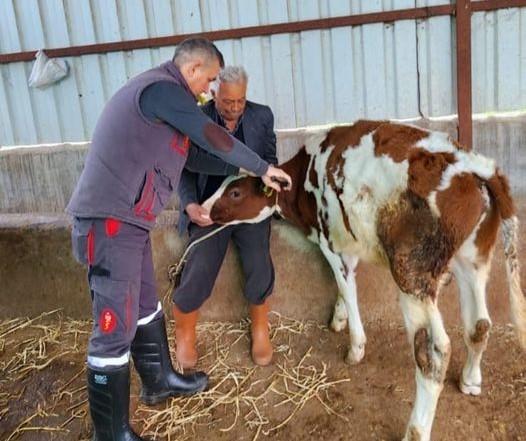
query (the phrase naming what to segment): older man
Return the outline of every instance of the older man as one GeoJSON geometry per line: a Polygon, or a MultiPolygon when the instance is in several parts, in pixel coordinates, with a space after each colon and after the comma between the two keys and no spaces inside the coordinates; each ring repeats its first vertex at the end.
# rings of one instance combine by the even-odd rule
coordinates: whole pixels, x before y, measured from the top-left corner
{"type": "MultiPolygon", "coordinates": [[[[273,352],[269,336],[267,298],[272,292],[274,284],[274,270],[269,250],[270,219],[259,223],[230,226],[200,243],[190,251],[180,282],[173,295],[176,330],[176,357],[183,367],[194,367],[197,361],[195,328],[200,307],[210,295],[231,238],[239,252],[246,280],[244,294],[250,305],[252,347],[251,352],[253,361],[259,365],[268,365],[271,361],[273,352]]],[[[203,107],[204,113],[269,163],[276,164],[276,139],[274,131],[274,117],[269,107],[246,100],[247,75],[243,67],[227,66],[220,72],[212,92],[214,99],[203,107]]],[[[179,229],[182,234],[188,229],[191,242],[213,230],[208,214],[201,204],[217,190],[226,176],[191,172],[184,169],[179,189],[181,205],[184,209],[180,219],[179,229]]]]}

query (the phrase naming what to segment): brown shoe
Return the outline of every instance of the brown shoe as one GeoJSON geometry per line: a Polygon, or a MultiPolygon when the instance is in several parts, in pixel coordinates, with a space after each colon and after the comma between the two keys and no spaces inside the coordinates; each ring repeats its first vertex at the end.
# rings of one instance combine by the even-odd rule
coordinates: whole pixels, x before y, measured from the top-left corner
{"type": "Polygon", "coordinates": [[[198,310],[187,313],[182,312],[176,305],[173,305],[172,311],[175,322],[176,360],[183,368],[193,368],[197,363],[198,356],[196,348],[196,326],[198,315],[198,310]]]}
{"type": "Polygon", "coordinates": [[[273,350],[269,334],[269,330],[268,313],[269,309],[268,302],[258,305],[250,304],[251,331],[252,343],[251,353],[254,363],[260,366],[266,366],[270,364],[272,360],[273,350]]]}

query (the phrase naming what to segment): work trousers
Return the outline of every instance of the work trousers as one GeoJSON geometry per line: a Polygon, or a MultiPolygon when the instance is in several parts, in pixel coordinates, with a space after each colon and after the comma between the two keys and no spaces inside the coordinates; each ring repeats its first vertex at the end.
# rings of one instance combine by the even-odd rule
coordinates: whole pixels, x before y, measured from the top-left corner
{"type": "Polygon", "coordinates": [[[93,327],[88,346],[88,364],[93,368],[110,368],[126,364],[129,360],[130,347],[138,325],[143,325],[162,316],[162,312],[155,283],[150,239],[148,230],[110,218],[99,219],[75,218],[72,231],[72,249],[75,259],[87,267],[89,288],[91,292],[92,302],[93,327]]]}
{"type": "MultiPolygon", "coordinates": [[[[199,309],[210,295],[227,250],[229,241],[232,240],[238,250],[245,279],[244,295],[251,304],[262,304],[272,292],[274,286],[275,274],[270,254],[270,218],[259,223],[253,224],[244,223],[230,226],[197,244],[189,251],[179,286],[173,291],[173,300],[180,310],[186,313],[199,309]]],[[[219,226],[200,227],[193,223],[189,226],[190,244],[219,226]]]]}

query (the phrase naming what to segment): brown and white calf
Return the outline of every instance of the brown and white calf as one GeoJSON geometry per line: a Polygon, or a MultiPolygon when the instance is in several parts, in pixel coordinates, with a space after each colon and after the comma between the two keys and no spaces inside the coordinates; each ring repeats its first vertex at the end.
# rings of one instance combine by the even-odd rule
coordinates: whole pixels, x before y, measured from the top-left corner
{"type": "Polygon", "coordinates": [[[230,177],[205,204],[215,222],[222,224],[259,221],[276,212],[301,229],[310,239],[318,244],[333,270],[339,289],[331,326],[336,331],[343,330],[348,322],[350,333],[350,347],[347,357],[348,363],[357,363],[363,358],[366,339],[359,313],[355,279],[355,269],[359,259],[388,266],[400,291],[399,300],[416,365],[416,397],[404,440],[428,440],[451,352],[450,344],[437,303],[440,288],[452,270],[458,283],[467,356],[459,386],[465,394],[478,395],[481,391],[481,358],[486,346],[491,323],[486,304],[485,291],[498,229],[502,227],[512,318],[522,347],[526,347],[526,301],[521,289],[517,248],[518,221],[507,181],[491,159],[462,149],[444,133],[423,130],[416,127],[382,121],[359,121],[354,124],[321,128],[309,132],[305,146],[290,160],[281,166],[293,179],[292,191],[282,191],[278,195],[265,192],[259,179],[251,177],[230,177]]]}

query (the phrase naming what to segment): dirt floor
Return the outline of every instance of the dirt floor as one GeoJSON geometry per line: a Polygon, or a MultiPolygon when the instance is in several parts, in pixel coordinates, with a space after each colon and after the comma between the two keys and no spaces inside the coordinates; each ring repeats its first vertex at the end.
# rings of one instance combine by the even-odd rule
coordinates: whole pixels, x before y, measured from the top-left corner
{"type": "MultiPolygon", "coordinates": [[[[136,374],[132,378],[132,414],[134,428],[157,440],[244,440],[267,439],[292,441],[309,439],[342,440],[401,440],[411,409],[414,391],[414,367],[404,330],[398,324],[383,322],[365,324],[368,341],[365,360],[358,366],[347,366],[343,361],[348,342],[346,331],[338,335],[313,322],[300,322],[273,314],[273,341],[276,352],[273,366],[256,369],[250,362],[247,323],[203,323],[199,328],[200,367],[211,375],[210,390],[193,398],[173,399],[152,409],[139,404],[137,397],[139,390],[136,374]]],[[[0,322],[0,440],[44,441],[49,440],[89,440],[91,432],[87,409],[84,364],[86,344],[91,324],[62,318],[57,312],[32,321],[21,319],[0,322]]],[[[445,387],[439,403],[433,431],[433,440],[526,440],[526,353],[522,353],[509,327],[496,326],[493,330],[483,361],[483,394],[479,397],[466,397],[459,392],[457,384],[465,354],[459,328],[449,329],[453,351],[445,387]]]]}

